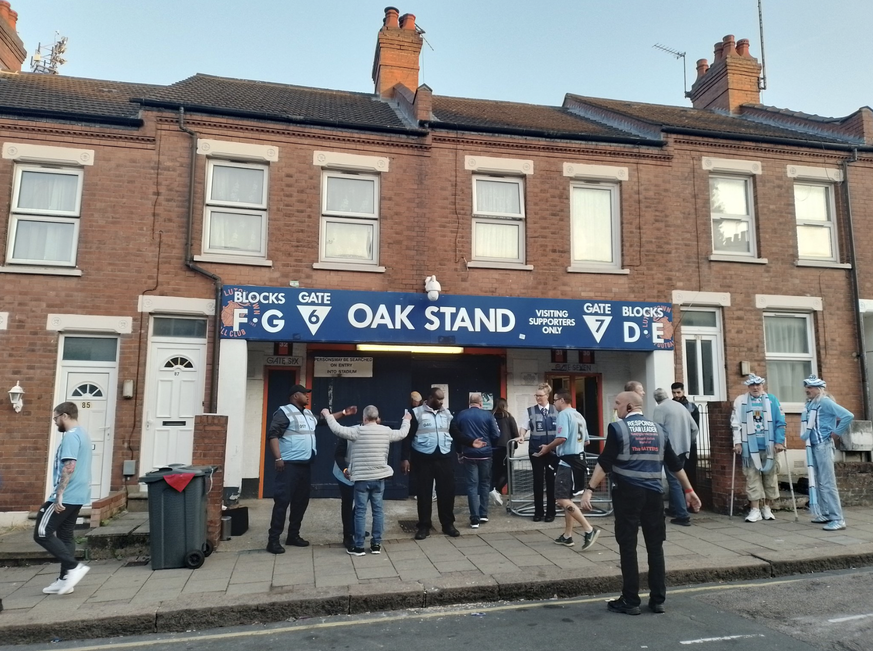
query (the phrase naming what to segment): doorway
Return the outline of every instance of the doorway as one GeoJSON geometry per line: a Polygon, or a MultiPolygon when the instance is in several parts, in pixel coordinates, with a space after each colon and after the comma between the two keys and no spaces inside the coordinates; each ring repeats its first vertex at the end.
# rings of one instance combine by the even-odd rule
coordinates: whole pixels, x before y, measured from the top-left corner
{"type": "MultiPolygon", "coordinates": [[[[64,335],[60,343],[61,359],[59,373],[59,385],[56,390],[55,404],[68,401],[77,405],[79,423],[88,434],[92,445],[92,467],[91,490],[92,500],[106,497],[110,491],[113,454],[115,413],[117,396],[117,368],[118,338],[64,335]]],[[[47,476],[48,492],[52,491],[54,453],[62,436],[53,427],[50,444],[49,471],[47,476]]]]}
{"type": "MultiPolygon", "coordinates": [[[[288,404],[290,389],[297,381],[297,370],[281,367],[273,368],[267,367],[264,369],[265,377],[263,427],[261,441],[261,455],[262,459],[261,482],[259,494],[261,498],[272,498],[274,493],[275,467],[275,460],[267,442],[267,435],[273,415],[281,406],[288,404]]],[[[322,453],[321,445],[318,452],[322,453]]]]}
{"type": "Polygon", "coordinates": [[[206,319],[154,316],[152,320],[152,335],[150,341],[144,398],[142,447],[140,465],[142,473],[173,464],[191,464],[193,459],[194,416],[202,413],[205,385],[206,319]]]}
{"type": "MultiPolygon", "coordinates": [[[[572,406],[584,417],[588,427],[589,435],[592,439],[604,437],[604,426],[602,412],[602,376],[598,374],[546,374],[546,382],[552,386],[554,392],[562,390],[566,390],[570,392],[572,399],[572,406]]],[[[596,449],[586,450],[599,453],[601,447],[599,442],[595,441],[588,446],[596,449]]]]}

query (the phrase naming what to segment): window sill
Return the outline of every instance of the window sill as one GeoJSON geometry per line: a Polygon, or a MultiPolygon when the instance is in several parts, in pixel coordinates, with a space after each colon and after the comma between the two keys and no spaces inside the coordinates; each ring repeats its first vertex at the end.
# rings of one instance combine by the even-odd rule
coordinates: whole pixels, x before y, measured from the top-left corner
{"type": "Polygon", "coordinates": [[[629,275],[630,269],[593,267],[579,266],[571,266],[567,268],[567,272],[572,273],[608,274],[617,275],[629,275]]]}
{"type": "Polygon", "coordinates": [[[515,263],[491,261],[467,261],[466,266],[469,270],[470,268],[497,269],[529,271],[534,270],[534,266],[520,263],[515,263]]]}
{"type": "Polygon", "coordinates": [[[799,414],[803,412],[806,403],[794,402],[789,402],[787,403],[781,403],[782,408],[784,413],[799,414]]]}
{"type": "Polygon", "coordinates": [[[752,264],[768,264],[768,258],[758,258],[739,256],[735,256],[719,254],[713,254],[709,256],[709,260],[715,262],[745,263],[752,264]]]}
{"type": "Polygon", "coordinates": [[[194,262],[202,262],[222,264],[229,264],[253,266],[273,267],[272,261],[263,258],[244,256],[232,256],[222,255],[206,254],[204,255],[194,255],[194,262]]]}
{"type": "Polygon", "coordinates": [[[350,263],[328,262],[317,262],[312,265],[312,269],[347,271],[364,272],[377,273],[384,273],[387,269],[383,266],[378,266],[350,263]]]}
{"type": "Polygon", "coordinates": [[[831,261],[805,260],[795,260],[795,266],[800,267],[834,268],[835,269],[852,269],[851,264],[845,263],[839,263],[831,261]]]}
{"type": "Polygon", "coordinates": [[[0,273],[13,273],[22,274],[45,275],[81,277],[83,274],[82,270],[77,268],[55,267],[44,267],[23,265],[21,266],[0,266],[0,273]]]}

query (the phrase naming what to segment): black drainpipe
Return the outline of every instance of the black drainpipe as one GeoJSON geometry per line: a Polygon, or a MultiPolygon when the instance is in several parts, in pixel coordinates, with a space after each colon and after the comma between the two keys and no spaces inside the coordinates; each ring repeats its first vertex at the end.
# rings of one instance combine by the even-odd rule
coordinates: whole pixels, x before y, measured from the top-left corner
{"type": "Polygon", "coordinates": [[[185,126],[185,116],[184,107],[179,107],[179,129],[191,136],[191,152],[189,182],[187,230],[185,244],[186,266],[193,271],[207,277],[213,281],[215,288],[215,308],[213,330],[212,364],[210,385],[209,413],[217,413],[217,394],[220,350],[219,346],[221,325],[221,305],[223,281],[221,277],[201,267],[195,263],[191,252],[192,246],[194,212],[196,163],[198,134],[185,126]]]}
{"type": "Polygon", "coordinates": [[[847,217],[849,232],[849,254],[852,271],[851,275],[853,308],[855,319],[859,349],[860,373],[863,392],[864,420],[869,419],[871,414],[869,379],[866,351],[864,324],[864,318],[860,309],[860,284],[858,267],[856,255],[854,225],[849,178],[849,164],[858,161],[858,149],[853,149],[851,158],[843,161],[843,168],[847,210],[847,217]]]}

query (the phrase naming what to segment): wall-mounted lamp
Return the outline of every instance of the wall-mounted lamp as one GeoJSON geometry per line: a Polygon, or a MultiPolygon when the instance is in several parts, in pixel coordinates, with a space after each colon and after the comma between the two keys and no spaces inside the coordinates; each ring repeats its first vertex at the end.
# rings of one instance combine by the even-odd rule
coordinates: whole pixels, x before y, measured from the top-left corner
{"type": "Polygon", "coordinates": [[[9,398],[15,412],[20,413],[23,407],[23,395],[25,392],[18,381],[17,381],[15,386],[8,391],[9,398]]]}
{"type": "Polygon", "coordinates": [[[441,285],[437,280],[435,275],[432,275],[425,278],[425,291],[429,300],[432,301],[437,301],[441,291],[441,285]]]}

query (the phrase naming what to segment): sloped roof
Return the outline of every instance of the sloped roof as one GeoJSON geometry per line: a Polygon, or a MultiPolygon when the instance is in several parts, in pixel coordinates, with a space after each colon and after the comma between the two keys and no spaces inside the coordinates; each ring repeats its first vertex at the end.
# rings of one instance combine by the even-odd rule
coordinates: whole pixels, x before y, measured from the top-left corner
{"type": "Polygon", "coordinates": [[[837,144],[845,144],[855,140],[847,136],[825,135],[811,125],[809,131],[798,124],[796,129],[755,120],[742,114],[730,114],[713,110],[586,97],[568,94],[566,103],[582,108],[586,106],[605,111],[664,129],[682,129],[704,131],[727,135],[773,138],[837,144]]]}
{"type": "Polygon", "coordinates": [[[198,74],[165,87],[157,87],[138,97],[147,105],[183,106],[196,110],[288,121],[306,121],[347,126],[371,127],[404,130],[410,130],[390,104],[371,94],[313,88],[258,81],[244,80],[198,74]]]}
{"type": "Polygon", "coordinates": [[[582,117],[562,107],[476,99],[434,96],[432,110],[435,120],[431,123],[431,127],[440,128],[440,121],[459,126],[467,126],[473,129],[533,131],[558,136],[562,135],[583,137],[588,136],[627,138],[636,136],[626,131],[582,117]]]}
{"type": "Polygon", "coordinates": [[[130,102],[131,97],[153,92],[158,86],[33,73],[0,73],[0,113],[8,113],[76,120],[139,125],[140,106],[130,102]]]}

